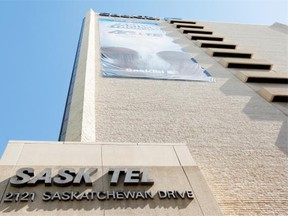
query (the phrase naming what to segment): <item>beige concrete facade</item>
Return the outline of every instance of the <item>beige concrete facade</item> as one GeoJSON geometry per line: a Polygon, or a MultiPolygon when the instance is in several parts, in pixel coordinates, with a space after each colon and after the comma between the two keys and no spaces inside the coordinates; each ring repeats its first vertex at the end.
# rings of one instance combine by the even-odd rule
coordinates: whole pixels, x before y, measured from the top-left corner
{"type": "MultiPolygon", "coordinates": [[[[200,190],[196,195],[200,200],[208,192],[209,202],[198,200],[204,215],[218,215],[217,203],[223,215],[286,215],[288,211],[288,165],[287,161],[288,147],[287,133],[288,129],[288,111],[287,103],[269,103],[257,93],[260,85],[243,83],[235,76],[237,70],[223,67],[220,63],[221,58],[213,57],[171,25],[164,21],[160,21],[163,29],[195,59],[216,78],[216,83],[115,78],[103,77],[101,73],[98,15],[91,10],[86,17],[83,26],[83,33],[71,103],[67,123],[62,130],[61,142],[42,146],[36,143],[10,143],[1,161],[5,171],[2,180],[11,175],[17,167],[26,165],[41,166],[49,165],[54,166],[72,165],[91,166],[101,166],[102,172],[109,166],[148,166],[161,182],[168,178],[167,173],[170,168],[174,170],[172,175],[176,182],[180,181],[179,176],[186,176],[182,186],[193,185],[193,191],[200,190]],[[44,153],[50,151],[56,153],[53,159],[44,153]],[[200,181],[195,180],[195,173],[203,174],[200,181]],[[76,153],[83,152],[89,156],[79,158],[76,153]],[[37,154],[32,157],[28,153],[35,150],[37,154]],[[73,155],[73,160],[67,160],[66,155],[73,155]],[[207,212],[203,211],[202,202],[207,208],[207,212]]],[[[288,73],[288,37],[285,27],[277,25],[269,26],[203,22],[197,21],[197,25],[203,26],[217,35],[223,36],[226,42],[230,42],[246,52],[253,53],[253,59],[263,59],[273,65],[272,71],[276,73],[288,73]]],[[[199,211],[192,203],[180,207],[170,203],[164,206],[155,204],[144,205],[138,202],[137,207],[122,203],[120,207],[113,206],[94,209],[95,213],[99,210],[105,210],[105,215],[148,215],[184,215],[194,215],[192,210],[199,211]]],[[[82,207],[81,214],[86,215],[92,207],[82,207]]],[[[174,181],[163,184],[170,188],[174,181]]],[[[41,209],[41,213],[49,213],[49,211],[41,209]]],[[[269,88],[275,84],[265,84],[269,88]]],[[[77,210],[78,206],[73,206],[72,210],[77,210]]],[[[58,207],[51,207],[53,212],[58,207]]],[[[288,88],[285,83],[282,88],[288,88]]]]}

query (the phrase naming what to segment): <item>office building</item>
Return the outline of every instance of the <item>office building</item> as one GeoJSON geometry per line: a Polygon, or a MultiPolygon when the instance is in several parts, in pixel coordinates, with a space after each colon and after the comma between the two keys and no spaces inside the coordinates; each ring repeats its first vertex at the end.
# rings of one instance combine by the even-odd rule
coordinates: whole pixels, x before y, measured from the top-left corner
{"type": "Polygon", "coordinates": [[[91,10],[87,14],[83,22],[69,88],[62,125],[58,142],[42,141],[9,141],[1,162],[1,212],[10,215],[193,215],[284,215],[288,212],[287,120],[288,108],[287,102],[288,94],[287,84],[288,76],[288,26],[278,23],[270,26],[208,22],[170,18],[165,19],[159,18],[98,13],[91,10]]]}

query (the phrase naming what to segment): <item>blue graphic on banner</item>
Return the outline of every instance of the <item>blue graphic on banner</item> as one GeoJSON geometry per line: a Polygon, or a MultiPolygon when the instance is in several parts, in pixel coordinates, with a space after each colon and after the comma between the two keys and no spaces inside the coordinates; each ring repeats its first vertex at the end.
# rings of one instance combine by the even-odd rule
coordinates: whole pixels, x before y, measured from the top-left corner
{"type": "Polygon", "coordinates": [[[161,28],[156,21],[138,21],[125,19],[99,18],[101,55],[102,76],[119,77],[128,77],[158,79],[191,80],[212,82],[214,80],[207,71],[203,68],[194,60],[192,60],[190,55],[182,50],[182,48],[177,44],[173,42],[173,38],[167,36],[165,32],[161,28]]]}

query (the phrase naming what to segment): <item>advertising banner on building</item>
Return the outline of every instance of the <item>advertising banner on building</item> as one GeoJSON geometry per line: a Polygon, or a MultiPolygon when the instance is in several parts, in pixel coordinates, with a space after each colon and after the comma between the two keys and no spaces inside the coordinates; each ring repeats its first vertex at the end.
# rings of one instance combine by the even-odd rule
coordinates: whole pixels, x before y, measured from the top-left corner
{"type": "Polygon", "coordinates": [[[207,71],[198,64],[195,60],[191,58],[189,54],[183,51],[181,46],[173,42],[173,38],[166,35],[165,31],[162,30],[160,25],[156,21],[138,20],[134,20],[111,18],[99,18],[101,55],[102,76],[117,77],[132,77],[139,78],[162,79],[185,80],[202,81],[206,81],[210,82],[214,80],[207,71]]]}

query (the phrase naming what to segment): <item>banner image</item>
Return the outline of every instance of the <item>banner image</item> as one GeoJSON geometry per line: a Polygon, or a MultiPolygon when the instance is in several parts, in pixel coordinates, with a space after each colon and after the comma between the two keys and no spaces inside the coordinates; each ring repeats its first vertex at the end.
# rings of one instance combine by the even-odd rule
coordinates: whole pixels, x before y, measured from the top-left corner
{"type": "Polygon", "coordinates": [[[156,21],[135,20],[108,18],[99,18],[101,55],[102,76],[119,77],[133,77],[138,78],[161,79],[206,81],[210,82],[214,81],[210,74],[185,52],[182,49],[179,45],[173,42],[173,38],[166,35],[165,31],[163,31],[156,21]]]}

